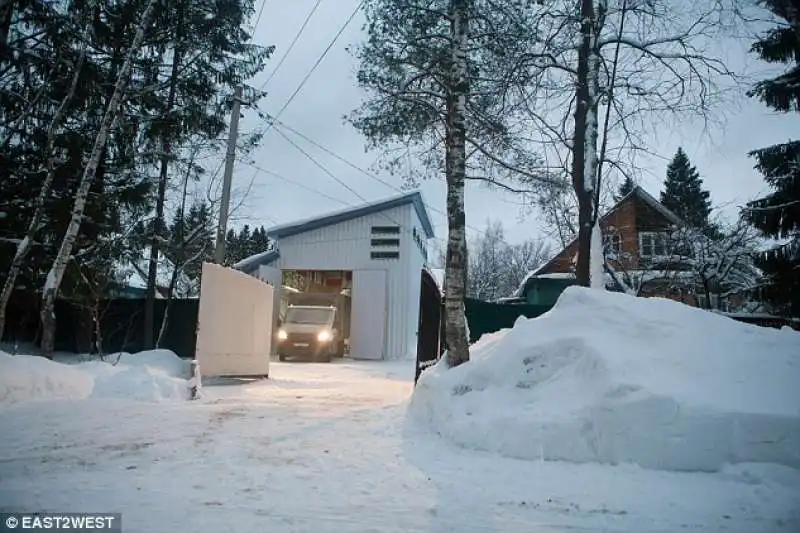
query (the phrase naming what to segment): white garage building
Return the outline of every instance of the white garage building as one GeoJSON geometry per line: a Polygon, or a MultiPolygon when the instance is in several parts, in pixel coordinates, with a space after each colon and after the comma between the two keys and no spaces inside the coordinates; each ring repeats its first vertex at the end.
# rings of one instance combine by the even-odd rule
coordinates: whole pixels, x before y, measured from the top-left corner
{"type": "Polygon", "coordinates": [[[435,235],[423,198],[418,191],[388,199],[269,229],[267,233],[274,244],[273,248],[237,263],[234,267],[269,283],[276,288],[275,310],[279,307],[280,289],[286,283],[286,272],[344,272],[351,297],[350,357],[357,359],[394,359],[416,354],[422,271],[427,268],[427,241],[435,235]]]}

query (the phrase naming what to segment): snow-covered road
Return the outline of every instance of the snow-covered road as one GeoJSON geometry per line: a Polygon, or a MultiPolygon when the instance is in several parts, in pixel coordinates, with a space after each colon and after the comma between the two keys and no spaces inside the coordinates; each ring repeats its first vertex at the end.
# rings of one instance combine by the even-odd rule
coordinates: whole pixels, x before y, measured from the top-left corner
{"type": "Polygon", "coordinates": [[[274,364],[271,380],[206,385],[202,401],[156,403],[90,400],[22,405],[0,409],[0,511],[122,511],[125,533],[190,531],[283,532],[508,532],[567,531],[674,532],[680,530],[741,532],[800,531],[800,475],[795,470],[754,465],[737,467],[721,474],[653,472],[635,468],[517,461],[457,448],[405,425],[405,408],[412,389],[413,361],[385,363],[337,362],[330,364],[274,364]]]}

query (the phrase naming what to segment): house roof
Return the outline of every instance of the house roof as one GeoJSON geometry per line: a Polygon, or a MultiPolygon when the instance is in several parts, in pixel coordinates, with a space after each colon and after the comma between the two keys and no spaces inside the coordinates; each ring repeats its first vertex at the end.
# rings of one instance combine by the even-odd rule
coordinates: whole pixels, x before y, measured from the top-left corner
{"type": "Polygon", "coordinates": [[[253,272],[263,265],[268,265],[276,261],[280,257],[279,250],[271,249],[264,252],[259,253],[246,258],[234,264],[233,268],[237,269],[249,274],[253,272]]]}
{"type": "MultiPolygon", "coordinates": [[[[621,198],[604,214],[600,218],[600,222],[604,221],[618,210],[621,205],[631,198],[635,196],[657,211],[669,221],[678,226],[684,226],[683,220],[648,193],[644,189],[637,185],[627,194],[621,198]]],[[[577,238],[573,238],[570,242],[549,260],[528,274],[518,290],[521,290],[529,279],[536,276],[542,271],[549,267],[561,254],[567,248],[577,241],[577,238]]]]}
{"type": "Polygon", "coordinates": [[[420,191],[416,191],[383,200],[366,204],[348,209],[329,213],[321,216],[274,227],[267,230],[268,237],[277,239],[291,236],[377,213],[396,207],[412,204],[420,220],[427,237],[432,238],[436,236],[420,191]]]}

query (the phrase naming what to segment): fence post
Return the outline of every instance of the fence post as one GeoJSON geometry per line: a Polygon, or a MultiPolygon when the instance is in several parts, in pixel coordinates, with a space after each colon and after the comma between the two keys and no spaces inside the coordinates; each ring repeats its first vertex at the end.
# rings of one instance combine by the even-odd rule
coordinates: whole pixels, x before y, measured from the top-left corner
{"type": "Polygon", "coordinates": [[[191,368],[192,376],[189,383],[190,389],[190,400],[195,400],[200,398],[202,385],[201,376],[199,368],[199,363],[195,358],[191,362],[191,368]]]}

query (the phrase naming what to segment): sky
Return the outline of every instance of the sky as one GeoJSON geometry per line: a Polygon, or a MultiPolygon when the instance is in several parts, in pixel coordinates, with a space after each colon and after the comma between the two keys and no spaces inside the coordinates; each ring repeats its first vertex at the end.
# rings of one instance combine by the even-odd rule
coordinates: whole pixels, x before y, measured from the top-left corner
{"type": "MultiPolygon", "coordinates": [[[[375,180],[301,138],[292,137],[296,144],[313,158],[314,162],[272,129],[247,159],[260,169],[238,162],[233,177],[237,208],[230,223],[273,226],[396,195],[403,190],[400,178],[378,174],[375,180]]],[[[715,204],[721,205],[726,216],[735,216],[736,207],[768,190],[747,151],[787,140],[798,133],[798,118],[778,115],[759,102],[742,96],[724,111],[724,123],[708,129],[688,120],[675,127],[664,126],[651,141],[656,155],[638,160],[645,170],[640,185],[656,196],[660,193],[668,161],[681,145],[699,172],[715,204]]],[[[346,49],[364,39],[363,18],[360,13],[350,23],[305,84],[280,115],[280,121],[356,167],[370,171],[380,154],[366,151],[364,138],[342,118],[358,106],[364,97],[355,80],[357,62],[346,49]]],[[[269,78],[260,110],[275,115],[287,102],[358,4],[358,0],[323,0],[279,70],[273,72],[314,5],[316,0],[265,0],[265,8],[252,37],[255,43],[277,47],[264,72],[248,83],[258,88],[269,78]]],[[[521,208],[515,196],[469,183],[466,194],[468,238],[479,236],[488,219],[501,220],[507,241],[512,244],[543,235],[543,225],[537,212],[521,208]]],[[[439,243],[446,237],[445,184],[440,180],[422,182],[420,189],[429,209],[439,243]]],[[[765,67],[745,53],[749,43],[742,43],[732,49],[733,64],[742,69],[765,67]]],[[[239,127],[243,133],[263,129],[265,123],[251,110],[245,110],[239,127]]]]}

